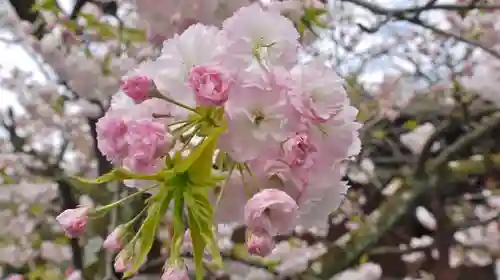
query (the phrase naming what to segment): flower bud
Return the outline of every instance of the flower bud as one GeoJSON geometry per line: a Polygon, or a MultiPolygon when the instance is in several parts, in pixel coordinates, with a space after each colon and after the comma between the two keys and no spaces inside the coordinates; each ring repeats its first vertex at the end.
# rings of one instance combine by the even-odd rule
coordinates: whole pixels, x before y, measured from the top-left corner
{"type": "Polygon", "coordinates": [[[294,199],[284,192],[276,189],[265,189],[252,197],[245,206],[244,211],[244,215],[245,223],[252,232],[259,235],[267,235],[274,236],[286,233],[294,227],[297,216],[298,206],[294,199]]]}
{"type": "Polygon", "coordinates": [[[71,238],[76,238],[82,235],[85,231],[88,220],[88,213],[90,212],[90,208],[86,207],[80,207],[73,209],[68,209],[66,210],[56,217],[56,219],[63,229],[66,235],[71,238]]]}
{"type": "Polygon", "coordinates": [[[123,81],[122,88],[123,92],[133,100],[137,104],[141,103],[149,98],[150,98],[150,91],[154,85],[152,80],[145,76],[133,76],[127,78],[123,81]]]}
{"type": "Polygon", "coordinates": [[[126,234],[126,230],[125,226],[121,225],[117,227],[108,235],[108,236],[103,243],[103,247],[107,250],[111,252],[119,252],[123,247],[123,239],[125,232],[126,234]]]}
{"type": "Polygon", "coordinates": [[[228,99],[229,88],[231,84],[231,79],[226,74],[215,68],[204,66],[197,66],[192,69],[188,79],[189,81],[189,87],[194,90],[198,105],[207,106],[219,106],[226,102],[228,99]]]}

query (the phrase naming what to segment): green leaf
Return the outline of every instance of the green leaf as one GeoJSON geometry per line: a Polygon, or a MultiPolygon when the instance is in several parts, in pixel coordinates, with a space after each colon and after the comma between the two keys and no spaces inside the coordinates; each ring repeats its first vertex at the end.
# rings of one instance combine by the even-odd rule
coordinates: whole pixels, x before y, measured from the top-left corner
{"type": "MultiPolygon", "coordinates": [[[[188,157],[183,160],[174,167],[175,172],[180,173],[186,172],[202,155],[205,155],[204,152],[207,147],[210,149],[212,147],[213,143],[224,130],[222,126],[214,129],[211,135],[207,137],[190,153],[188,157]]],[[[201,161],[206,160],[204,156],[201,161]]],[[[213,160],[210,158],[210,162],[213,160]]]]}
{"type": "Polygon", "coordinates": [[[97,178],[93,179],[86,179],[78,176],[74,176],[70,177],[81,183],[88,184],[101,184],[109,182],[113,180],[119,179],[120,177],[121,172],[120,172],[116,169],[114,169],[109,172],[97,178]]]}
{"type": "Polygon", "coordinates": [[[203,256],[206,245],[205,241],[201,233],[202,231],[198,222],[195,215],[194,216],[193,210],[188,207],[188,218],[190,229],[190,233],[193,249],[193,260],[195,264],[196,272],[196,276],[197,280],[203,279],[204,275],[203,256]]]}
{"type": "Polygon", "coordinates": [[[213,216],[213,209],[208,197],[208,192],[203,189],[191,189],[186,194],[185,198],[190,219],[190,228],[192,223],[198,230],[202,237],[205,244],[203,248],[208,247],[211,255],[216,264],[220,267],[222,267],[222,260],[218,246],[212,226],[213,216]]]}
{"type": "Polygon", "coordinates": [[[65,21],[61,24],[63,25],[70,31],[74,33],[76,33],[78,28],[78,24],[74,21],[70,20],[66,21],[65,21]]]}
{"type": "Polygon", "coordinates": [[[159,200],[149,206],[148,213],[132,243],[137,240],[138,244],[137,253],[135,247],[134,249],[133,260],[130,269],[125,272],[124,277],[129,277],[139,270],[139,269],[146,260],[148,254],[153,244],[157,228],[168,207],[173,196],[171,191],[167,188],[162,188],[161,192],[157,194],[159,198],[159,200]]]}
{"type": "Polygon", "coordinates": [[[95,29],[98,33],[101,39],[104,40],[113,39],[117,37],[117,36],[113,27],[107,24],[100,23],[95,26],[95,29]]]}
{"type": "Polygon", "coordinates": [[[92,14],[88,13],[80,13],[79,16],[85,19],[89,27],[93,27],[95,25],[99,24],[99,22],[97,18],[92,14]]]}
{"type": "Polygon", "coordinates": [[[184,195],[182,189],[177,188],[175,191],[174,198],[173,223],[173,227],[174,233],[171,242],[171,246],[170,259],[169,261],[172,266],[177,266],[181,256],[181,248],[184,234],[185,230],[184,221],[184,195]]]}
{"type": "Polygon", "coordinates": [[[56,0],[42,0],[44,1],[40,1],[32,6],[31,9],[31,10],[35,12],[40,11],[49,11],[56,12],[56,13],[60,11],[56,3],[56,0]]]}
{"type": "Polygon", "coordinates": [[[217,137],[209,138],[205,140],[207,143],[202,152],[196,161],[192,165],[188,170],[188,174],[190,181],[196,185],[201,185],[211,177],[213,162],[213,157],[216,147],[217,141],[217,137]]]}
{"type": "Polygon", "coordinates": [[[327,13],[327,10],[323,8],[314,8],[310,7],[312,8],[306,8],[305,7],[303,16],[301,18],[301,23],[303,23],[305,27],[306,27],[311,30],[312,30],[312,26],[313,24],[326,29],[327,25],[326,24],[320,21],[319,17],[327,13]]]}

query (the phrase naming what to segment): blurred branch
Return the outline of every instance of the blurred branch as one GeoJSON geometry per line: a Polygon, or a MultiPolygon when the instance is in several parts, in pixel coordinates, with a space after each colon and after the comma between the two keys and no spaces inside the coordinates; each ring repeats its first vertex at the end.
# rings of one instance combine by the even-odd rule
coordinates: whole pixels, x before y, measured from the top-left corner
{"type": "MultiPolygon", "coordinates": [[[[8,109],[9,124],[2,120],[2,124],[5,128],[7,130],[9,139],[16,153],[26,153],[45,163],[47,167],[43,170],[36,170],[34,171],[39,172],[46,176],[57,178],[60,171],[59,164],[63,157],[67,149],[69,142],[65,139],[56,160],[57,165],[49,163],[47,158],[40,155],[31,149],[27,152],[23,149],[26,143],[25,139],[19,136],[17,132],[17,128],[12,110],[13,109],[8,109]]],[[[72,193],[72,187],[67,181],[61,178],[57,180],[59,194],[62,202],[62,209],[63,211],[67,209],[76,208],[78,205],[72,193]]],[[[72,250],[72,262],[74,268],[83,272],[83,251],[79,244],[79,240],[76,238],[71,238],[70,243],[72,250]]]]}
{"type": "MultiPolygon", "coordinates": [[[[427,140],[423,147],[417,162],[415,174],[418,176],[422,175],[425,170],[425,165],[430,157],[432,148],[434,143],[444,135],[452,129],[463,124],[460,120],[455,120],[450,119],[445,121],[438,126],[435,131],[427,140]]],[[[492,113],[494,109],[489,109],[483,110],[473,115],[468,121],[476,121],[485,116],[492,113]]]]}
{"type": "Polygon", "coordinates": [[[419,16],[422,11],[441,9],[439,10],[445,10],[468,11],[476,8],[487,9],[500,9],[500,5],[436,5],[438,4],[429,6],[427,5],[410,8],[402,9],[387,8],[380,5],[362,0],[341,0],[364,8],[375,14],[388,17],[383,22],[378,24],[374,27],[370,28],[363,26],[362,28],[372,33],[376,31],[391,19],[396,19],[409,22],[416,25],[432,31],[437,34],[455,39],[462,42],[472,45],[481,49],[500,60],[500,54],[494,50],[485,46],[479,42],[465,38],[459,35],[440,29],[421,20],[419,16]],[[413,13],[417,13],[417,15],[412,15],[413,13]]]}
{"type": "Polygon", "coordinates": [[[500,213],[496,215],[484,220],[477,220],[464,222],[455,226],[456,230],[458,231],[467,229],[472,227],[486,225],[492,222],[499,221],[500,221],[500,213]]]}
{"type": "MultiPolygon", "coordinates": [[[[367,219],[368,222],[364,224],[357,230],[350,233],[349,238],[346,244],[341,246],[336,244],[332,244],[329,249],[319,260],[322,264],[322,271],[317,275],[311,271],[306,271],[305,275],[317,280],[316,275],[321,279],[327,279],[347,268],[354,262],[358,260],[367,249],[376,244],[383,235],[393,228],[396,223],[404,216],[420,196],[428,191],[438,187],[435,178],[428,178],[416,177],[413,173],[404,175],[404,182],[402,187],[380,207],[369,215],[367,219]]],[[[435,159],[426,164],[426,170],[434,171],[428,174],[432,174],[439,170],[446,170],[451,174],[453,170],[449,168],[448,162],[453,155],[473,144],[492,130],[500,125],[500,113],[497,112],[490,117],[481,125],[455,142],[446,149],[435,159]]]]}
{"type": "Polygon", "coordinates": [[[500,5],[496,4],[479,4],[475,3],[471,5],[467,4],[464,5],[460,4],[437,4],[436,5],[437,1],[431,0],[426,4],[407,8],[389,8],[363,0],[341,0],[367,9],[377,14],[383,14],[387,15],[390,14],[396,17],[406,16],[411,13],[420,13],[426,11],[437,10],[460,11],[467,11],[475,9],[500,9],[500,5]]]}

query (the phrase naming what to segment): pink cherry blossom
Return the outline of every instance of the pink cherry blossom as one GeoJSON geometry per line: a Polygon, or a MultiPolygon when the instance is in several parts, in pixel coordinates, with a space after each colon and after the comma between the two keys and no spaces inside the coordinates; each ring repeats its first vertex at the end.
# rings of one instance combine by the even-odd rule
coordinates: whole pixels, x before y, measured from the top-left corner
{"type": "Polygon", "coordinates": [[[355,156],[360,153],[361,147],[358,130],[361,128],[361,124],[356,121],[358,110],[351,106],[344,106],[342,110],[335,116],[326,122],[322,124],[321,129],[315,128],[311,130],[311,137],[318,148],[318,154],[323,155],[315,161],[322,161],[324,165],[330,165],[336,162],[345,160],[350,157],[355,156]]]}
{"type": "Polygon", "coordinates": [[[297,215],[298,206],[294,199],[284,192],[276,189],[265,189],[255,195],[249,200],[245,206],[244,213],[245,223],[247,226],[254,234],[263,235],[267,234],[273,236],[286,233],[294,227],[297,215]]]}
{"type": "Polygon", "coordinates": [[[68,209],[64,211],[55,218],[61,226],[68,237],[72,238],[76,238],[82,235],[85,231],[88,219],[88,215],[91,209],[87,207],[80,207],[73,209],[68,209]]]}
{"type": "Polygon", "coordinates": [[[119,252],[123,247],[123,240],[122,240],[126,230],[124,226],[118,226],[109,234],[103,243],[103,247],[109,251],[114,252],[119,252]]]}
{"type": "Polygon", "coordinates": [[[161,280],[189,280],[189,276],[186,268],[178,268],[168,267],[162,275],[161,278],[161,280]]]}
{"type": "MultiPolygon", "coordinates": [[[[186,29],[182,34],[176,35],[164,42],[161,54],[158,59],[148,62],[141,66],[143,73],[152,78],[160,94],[192,108],[196,107],[197,100],[190,83],[189,78],[193,68],[204,65],[219,65],[219,58],[224,54],[226,43],[226,38],[221,34],[219,29],[213,26],[207,26],[197,23],[186,29]]],[[[215,75],[199,76],[199,78],[210,78],[205,81],[217,88],[223,97],[226,83],[223,83],[216,87],[216,79],[223,77],[215,75]]],[[[190,112],[182,107],[174,106],[171,113],[178,118],[185,118],[190,112]]],[[[203,88],[205,94],[207,88],[203,88]]],[[[223,75],[230,75],[227,72],[223,75]]]]}
{"type": "Polygon", "coordinates": [[[254,235],[253,233],[247,243],[249,253],[261,256],[266,256],[271,253],[271,252],[274,247],[274,242],[271,236],[267,235],[254,235]]]}
{"type": "Polygon", "coordinates": [[[240,9],[231,17],[224,21],[223,26],[223,30],[228,38],[231,40],[228,50],[227,57],[233,60],[232,65],[242,67],[254,64],[258,59],[266,64],[271,64],[282,65],[287,68],[293,66],[297,59],[299,33],[297,31],[290,20],[276,12],[265,11],[259,4],[256,3],[240,9]]]}
{"type": "Polygon", "coordinates": [[[149,92],[152,87],[152,80],[145,76],[131,76],[133,77],[128,77],[123,81],[122,88],[123,92],[128,96],[133,99],[134,103],[140,103],[144,101],[149,98],[149,92]]]}
{"type": "Polygon", "coordinates": [[[164,124],[150,119],[142,119],[138,120],[129,121],[127,134],[125,135],[125,139],[128,144],[128,151],[127,156],[124,160],[125,167],[133,171],[144,172],[152,171],[150,170],[155,168],[159,159],[167,153],[174,146],[174,140],[172,135],[168,133],[164,124]]]}
{"type": "Polygon", "coordinates": [[[204,106],[220,106],[228,100],[229,88],[232,82],[230,77],[215,67],[205,66],[196,66],[191,71],[188,78],[190,88],[194,90],[196,98],[197,104],[204,106]]]}
{"type": "Polygon", "coordinates": [[[318,151],[312,142],[308,134],[304,133],[297,133],[296,135],[290,138],[284,142],[282,146],[283,150],[283,160],[288,164],[293,167],[298,166],[311,166],[313,163],[313,158],[312,154],[318,151]]]}
{"type": "Polygon", "coordinates": [[[307,64],[295,66],[291,71],[292,76],[296,83],[296,86],[290,95],[291,103],[300,114],[314,122],[318,123],[322,123],[328,120],[340,112],[348,100],[346,91],[343,87],[343,81],[336,74],[333,70],[327,67],[318,59],[307,64]]]}
{"type": "Polygon", "coordinates": [[[126,156],[128,151],[128,147],[127,143],[124,138],[124,137],[127,132],[127,125],[123,118],[118,117],[111,114],[106,114],[104,117],[100,118],[96,125],[97,137],[97,142],[99,150],[105,155],[108,160],[115,163],[120,163],[126,156]]]}
{"type": "MultiPolygon", "coordinates": [[[[221,139],[221,143],[220,148],[230,154],[233,159],[242,162],[254,159],[271,147],[276,146],[290,134],[288,122],[289,107],[283,90],[284,86],[277,83],[273,75],[261,69],[257,69],[251,72],[247,72],[244,80],[234,90],[234,94],[231,95],[226,104],[226,110],[228,122],[228,128],[227,132],[221,139]]],[[[280,82],[287,81],[283,78],[280,82]]]]}

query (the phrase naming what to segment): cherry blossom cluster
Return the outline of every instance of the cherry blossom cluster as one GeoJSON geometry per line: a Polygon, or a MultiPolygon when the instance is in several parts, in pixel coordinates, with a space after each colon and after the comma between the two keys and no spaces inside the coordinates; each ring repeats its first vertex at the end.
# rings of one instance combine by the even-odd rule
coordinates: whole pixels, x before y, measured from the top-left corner
{"type": "Polygon", "coordinates": [[[179,2],[174,0],[142,0],[140,1],[135,1],[136,10],[139,17],[145,24],[148,40],[153,43],[159,43],[177,33],[182,32],[191,25],[195,23],[199,23],[219,26],[236,11],[240,8],[255,3],[266,9],[282,13],[293,21],[299,23],[304,12],[304,8],[324,8],[325,6],[323,2],[316,0],[291,0],[279,1],[273,0],[269,1],[263,0],[210,0],[206,1],[188,0],[179,2]]]}
{"type": "MultiPolygon", "coordinates": [[[[164,42],[161,54],[158,58],[143,63],[124,77],[122,88],[124,94],[115,97],[108,112],[97,123],[98,147],[108,160],[127,172],[144,175],[127,178],[126,184],[158,195],[162,192],[152,178],[181,164],[215,138],[216,149],[211,150],[214,169],[208,172],[226,177],[208,194],[216,211],[214,223],[244,222],[250,233],[248,240],[248,252],[264,256],[273,250],[273,237],[290,232],[296,225],[325,227],[328,215],[337,207],[348,186],[342,181],[344,161],[360,152],[358,132],[360,124],[356,122],[357,110],[351,106],[341,78],[320,60],[298,62],[299,34],[290,20],[276,12],[265,10],[257,3],[240,9],[222,23],[222,29],[197,23],[164,42]],[[174,163],[180,155],[181,163],[174,163]]],[[[81,235],[93,210],[88,208],[66,210],[58,218],[68,235],[74,237],[81,235]]],[[[107,248],[116,251],[123,249],[127,226],[116,229],[103,244],[107,248]]],[[[130,269],[128,252],[122,250],[118,255],[114,268],[123,271],[130,269]]],[[[179,266],[169,266],[162,279],[185,279],[169,276],[179,273],[179,266]]]]}

